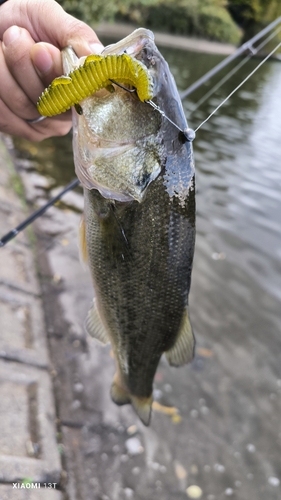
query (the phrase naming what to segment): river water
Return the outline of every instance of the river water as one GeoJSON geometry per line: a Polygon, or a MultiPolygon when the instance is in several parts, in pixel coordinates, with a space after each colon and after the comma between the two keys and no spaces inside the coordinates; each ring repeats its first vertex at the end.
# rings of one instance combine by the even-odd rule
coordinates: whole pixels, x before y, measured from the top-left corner
{"type": "MultiPolygon", "coordinates": [[[[165,500],[189,498],[185,488],[194,484],[197,488],[188,490],[191,499],[218,500],[229,497],[241,500],[280,500],[281,492],[281,212],[281,67],[279,62],[269,61],[198,131],[194,144],[197,185],[197,235],[190,304],[191,317],[197,341],[197,354],[191,366],[171,371],[165,364],[160,366],[156,379],[157,397],[162,404],[178,407],[182,419],[180,423],[167,425],[167,415],[156,415],[150,429],[140,431],[147,457],[132,469],[136,479],[123,481],[125,493],[115,496],[108,488],[109,481],[103,485],[103,492],[110,498],[127,498],[165,500]],[[147,455],[154,466],[153,472],[149,469],[147,455]]],[[[55,179],[56,185],[62,185],[72,179],[71,137],[46,140],[41,146],[18,140],[17,145],[21,155],[38,159],[41,172],[55,179]]],[[[222,56],[163,49],[179,87],[182,91],[221,60],[222,56]]],[[[252,60],[191,115],[190,109],[227,71],[223,72],[184,101],[184,106],[189,125],[195,129],[225,97],[260,61],[252,60]]]]}

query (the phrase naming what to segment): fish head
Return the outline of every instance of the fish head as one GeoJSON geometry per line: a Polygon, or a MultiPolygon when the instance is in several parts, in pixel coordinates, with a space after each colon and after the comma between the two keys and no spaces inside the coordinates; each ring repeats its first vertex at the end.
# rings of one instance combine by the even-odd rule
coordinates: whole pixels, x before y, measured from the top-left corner
{"type": "MultiPolygon", "coordinates": [[[[135,88],[122,81],[120,89],[116,78],[113,82],[82,101],[73,108],[73,148],[76,173],[83,186],[88,189],[98,189],[103,197],[120,201],[136,201],[141,202],[150,183],[155,180],[163,169],[169,155],[174,157],[175,149],[183,144],[178,138],[180,132],[148,103],[140,98],[138,84],[135,88]]],[[[125,54],[139,63],[144,70],[144,75],[151,83],[151,98],[183,131],[187,126],[181,103],[173,77],[166,62],[154,43],[154,36],[151,31],[141,28],[119,42],[105,47],[101,55],[105,56],[125,54]]],[[[78,59],[73,50],[68,46],[63,52],[63,62],[65,75],[84,64],[85,57],[78,59]]],[[[136,73],[135,78],[140,80],[141,76],[136,73]]]]}

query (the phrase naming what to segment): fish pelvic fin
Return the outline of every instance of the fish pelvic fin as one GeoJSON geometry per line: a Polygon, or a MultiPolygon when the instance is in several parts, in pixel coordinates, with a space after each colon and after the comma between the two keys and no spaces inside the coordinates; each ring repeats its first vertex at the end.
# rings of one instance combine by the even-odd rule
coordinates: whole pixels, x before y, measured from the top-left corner
{"type": "Polygon", "coordinates": [[[188,309],[186,306],[182,320],[179,331],[178,335],[174,344],[169,350],[164,353],[170,365],[175,367],[183,365],[191,362],[194,356],[195,341],[193,333],[191,324],[189,318],[188,309]]]}
{"type": "Polygon", "coordinates": [[[97,308],[96,302],[94,299],[94,305],[89,311],[85,321],[85,328],[88,334],[91,336],[101,344],[105,345],[110,342],[108,335],[97,308]]]}
{"type": "Polygon", "coordinates": [[[82,263],[87,263],[88,261],[88,255],[86,241],[86,233],[85,222],[85,218],[84,213],[81,218],[79,229],[79,253],[80,259],[82,263]]]}
{"type": "Polygon", "coordinates": [[[131,404],[133,407],[136,413],[144,425],[148,426],[150,422],[152,405],[153,400],[152,395],[148,397],[142,397],[133,395],[123,386],[119,376],[118,371],[114,377],[110,392],[113,402],[119,406],[127,404],[131,404]]]}

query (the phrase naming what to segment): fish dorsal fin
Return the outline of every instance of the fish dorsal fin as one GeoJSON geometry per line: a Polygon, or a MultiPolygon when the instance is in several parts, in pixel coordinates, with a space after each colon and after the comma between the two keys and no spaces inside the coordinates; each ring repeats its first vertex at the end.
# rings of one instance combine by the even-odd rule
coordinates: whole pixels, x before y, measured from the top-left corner
{"type": "Polygon", "coordinates": [[[168,361],[171,366],[180,366],[190,362],[193,358],[194,354],[195,341],[191,325],[189,318],[187,306],[186,308],[181,323],[179,332],[175,342],[173,346],[169,350],[165,352],[166,357],[168,361]]]}
{"type": "Polygon", "coordinates": [[[80,223],[79,230],[79,250],[80,260],[85,263],[89,262],[88,261],[88,255],[86,243],[86,234],[85,221],[85,217],[83,213],[80,223]]]}
{"type": "Polygon", "coordinates": [[[89,311],[86,318],[85,325],[86,330],[88,334],[94,338],[100,343],[105,346],[109,341],[108,335],[100,317],[100,315],[97,308],[95,300],[94,299],[94,304],[93,306],[89,311]]]}

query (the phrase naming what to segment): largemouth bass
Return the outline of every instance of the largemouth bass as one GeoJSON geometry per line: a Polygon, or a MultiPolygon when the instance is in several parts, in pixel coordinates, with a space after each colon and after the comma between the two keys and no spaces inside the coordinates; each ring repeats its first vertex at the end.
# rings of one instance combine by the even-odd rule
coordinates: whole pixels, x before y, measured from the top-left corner
{"type": "MultiPolygon", "coordinates": [[[[140,99],[132,86],[123,81],[121,89],[115,82],[79,103],[73,110],[73,145],[76,173],[84,187],[85,207],[81,234],[83,253],[89,264],[95,291],[94,305],[87,317],[86,326],[89,333],[102,343],[111,342],[117,366],[117,370],[111,389],[112,400],[119,405],[131,403],[143,423],[148,426],[150,420],[154,375],[163,352],[171,366],[179,366],[192,361],[194,350],[194,339],[188,313],[188,303],[195,238],[195,205],[194,168],[192,146],[184,134],[165,118],[164,113],[183,131],[188,128],[176,86],[167,63],[154,44],[153,33],[144,29],[139,29],[121,41],[104,49],[102,56],[125,54],[142,65],[151,81],[153,102],[162,110],[162,114],[140,99]]],[[[69,47],[63,53],[64,69],[66,74],[83,64],[83,58],[79,60],[69,47]]]]}

